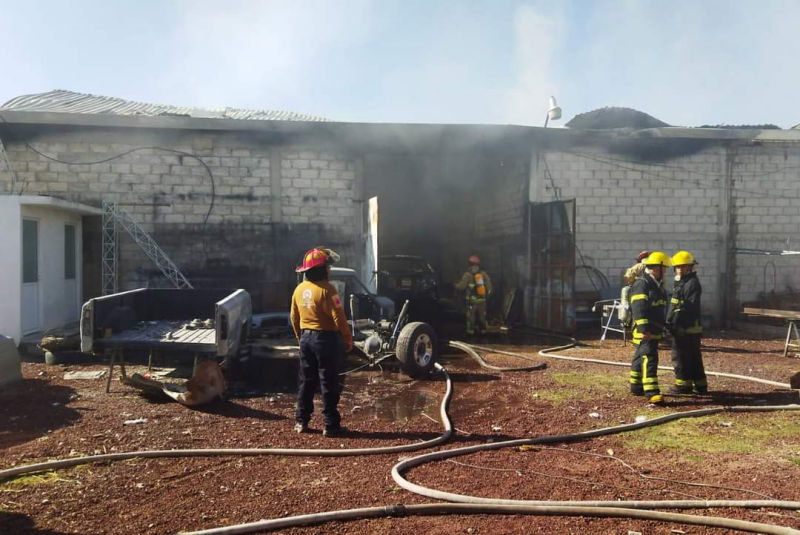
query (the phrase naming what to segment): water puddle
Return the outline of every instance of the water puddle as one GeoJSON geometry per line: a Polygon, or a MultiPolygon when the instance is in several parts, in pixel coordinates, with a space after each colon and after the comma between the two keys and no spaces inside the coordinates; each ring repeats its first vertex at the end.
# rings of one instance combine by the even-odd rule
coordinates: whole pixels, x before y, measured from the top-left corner
{"type": "Polygon", "coordinates": [[[342,395],[343,399],[349,398],[352,407],[351,411],[369,419],[394,422],[402,422],[424,413],[432,417],[437,417],[443,389],[441,381],[424,381],[413,380],[396,371],[360,371],[349,374],[346,378],[342,395]]]}

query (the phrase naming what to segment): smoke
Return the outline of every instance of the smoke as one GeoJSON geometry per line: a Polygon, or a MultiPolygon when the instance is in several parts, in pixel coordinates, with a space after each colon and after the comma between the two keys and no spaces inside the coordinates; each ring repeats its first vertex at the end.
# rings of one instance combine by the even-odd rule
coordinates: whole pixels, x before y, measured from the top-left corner
{"type": "Polygon", "coordinates": [[[563,18],[554,14],[549,15],[529,5],[523,5],[517,8],[514,19],[515,51],[515,65],[516,79],[514,85],[507,91],[505,115],[506,122],[539,126],[543,124],[548,106],[548,96],[559,94],[559,88],[554,70],[554,64],[563,34],[563,18]]]}

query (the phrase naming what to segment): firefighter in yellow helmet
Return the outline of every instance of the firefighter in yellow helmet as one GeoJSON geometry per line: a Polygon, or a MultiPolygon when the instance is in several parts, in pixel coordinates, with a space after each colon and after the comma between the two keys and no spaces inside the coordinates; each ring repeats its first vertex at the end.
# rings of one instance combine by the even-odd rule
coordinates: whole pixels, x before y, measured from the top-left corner
{"type": "Polygon", "coordinates": [[[671,265],[670,257],[660,251],[653,251],[643,261],[645,268],[643,273],[633,284],[630,293],[630,302],[633,319],[632,341],[635,347],[629,378],[631,394],[647,396],[649,402],[659,404],[663,402],[659,386],[657,373],[658,367],[658,343],[664,336],[665,324],[666,293],[661,283],[665,269],[671,265]]]}
{"type": "Polygon", "coordinates": [[[481,260],[476,254],[469,257],[469,267],[455,286],[458,291],[466,291],[466,329],[467,335],[481,334],[487,331],[487,300],[492,292],[492,284],[489,275],[480,268],[481,260]]]}
{"type": "Polygon", "coordinates": [[[304,253],[302,264],[295,272],[304,274],[304,280],[295,289],[291,302],[290,322],[300,346],[300,361],[298,369],[299,384],[295,415],[295,432],[302,433],[308,432],[308,424],[314,409],[313,397],[318,386],[323,400],[324,437],[342,435],[341,417],[337,407],[341,392],[338,371],[338,359],[353,348],[353,340],[341,299],[333,285],[328,281],[330,266],[338,257],[332,250],[318,247],[304,253]]]}
{"type": "Polygon", "coordinates": [[[674,338],[671,356],[675,375],[675,384],[669,393],[682,394],[706,394],[708,390],[700,346],[701,345],[702,327],[700,321],[700,310],[702,289],[694,268],[697,262],[691,253],[679,250],[671,259],[676,275],[666,320],[674,338]]]}

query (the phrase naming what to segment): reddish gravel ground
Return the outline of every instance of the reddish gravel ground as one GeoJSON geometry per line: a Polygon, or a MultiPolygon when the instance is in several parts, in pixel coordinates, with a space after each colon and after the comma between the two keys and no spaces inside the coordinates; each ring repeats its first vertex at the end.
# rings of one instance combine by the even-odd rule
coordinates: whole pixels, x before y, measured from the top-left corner
{"type": "MultiPolygon", "coordinates": [[[[426,381],[411,381],[389,370],[360,371],[347,377],[340,407],[351,433],[339,439],[322,438],[318,413],[312,422],[313,434],[293,434],[293,395],[284,393],[218,402],[194,411],[172,402],[150,402],[136,390],[114,380],[111,393],[105,393],[105,380],[64,380],[65,371],[106,369],[102,363],[85,363],[51,366],[35,362],[23,362],[24,382],[0,392],[0,469],[61,458],[125,451],[188,448],[356,448],[408,444],[436,437],[443,431],[437,415],[446,384],[440,375],[426,381]],[[147,418],[145,424],[123,425],[125,420],[147,418]]],[[[0,482],[0,534],[159,534],[198,530],[301,514],[381,505],[430,503],[434,500],[400,489],[389,474],[393,465],[412,454],[347,457],[229,456],[131,460],[82,466],[0,482]]],[[[793,432],[800,414],[763,412],[743,414],[725,413],[694,422],[709,441],[696,451],[658,440],[662,428],[541,447],[511,447],[475,453],[419,466],[405,475],[410,481],[436,489],[481,497],[535,500],[606,500],[761,499],[800,500],[800,434],[793,432]],[[755,439],[756,449],[743,446],[755,439]]],[[[456,351],[442,359],[456,390],[449,410],[458,434],[442,449],[601,428],[666,413],[727,405],[771,405],[798,403],[797,391],[727,378],[709,377],[711,396],[667,397],[667,408],[654,407],[626,393],[627,368],[536,357],[548,367],[542,371],[500,372],[485,369],[456,351]]],[[[282,533],[479,534],[694,533],[732,533],[728,530],[628,519],[478,515],[372,518],[289,529],[282,533]]],[[[704,340],[706,368],[788,383],[788,377],[800,369],[797,359],[781,357],[783,340],[747,338],[740,333],[718,333],[704,340]]],[[[774,509],[716,509],[680,511],[685,513],[745,519],[800,529],[800,516],[794,511],[774,509]]],[[[617,340],[600,343],[587,338],[582,345],[560,354],[627,363],[633,350],[617,340]]],[[[520,345],[497,339],[492,347],[534,355],[544,345],[520,345]]],[[[485,359],[495,366],[527,365],[514,357],[487,353],[485,359]]],[[[662,388],[672,383],[672,373],[661,373],[662,388]]],[[[688,423],[670,423],[670,437],[688,423]]],[[[669,364],[669,350],[661,349],[661,364],[669,364]]]]}

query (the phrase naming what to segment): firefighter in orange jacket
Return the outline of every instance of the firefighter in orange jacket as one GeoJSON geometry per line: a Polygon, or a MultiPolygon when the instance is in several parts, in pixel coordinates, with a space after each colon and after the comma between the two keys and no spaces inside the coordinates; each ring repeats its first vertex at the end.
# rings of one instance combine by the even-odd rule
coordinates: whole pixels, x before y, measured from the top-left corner
{"type": "Polygon", "coordinates": [[[666,267],[671,266],[671,259],[662,251],[653,251],[642,261],[645,266],[644,272],[634,283],[630,292],[630,303],[633,320],[632,341],[636,348],[633,357],[630,372],[630,389],[632,394],[646,396],[651,403],[662,403],[663,399],[660,391],[657,374],[658,368],[658,343],[664,337],[665,323],[666,293],[661,283],[666,267]]]}
{"type": "Polygon", "coordinates": [[[466,313],[466,331],[468,335],[485,333],[487,329],[487,299],[492,292],[492,285],[488,274],[480,268],[480,258],[476,255],[472,255],[469,259],[470,266],[455,287],[459,291],[466,291],[467,308],[466,313]]]}
{"type": "Polygon", "coordinates": [[[330,265],[338,255],[322,248],[315,248],[306,252],[301,266],[295,270],[305,275],[305,280],[297,286],[292,296],[290,320],[300,346],[299,383],[295,415],[295,431],[301,433],[308,432],[308,424],[314,409],[313,400],[315,389],[319,386],[323,401],[324,436],[338,436],[345,430],[341,426],[341,417],[337,407],[341,394],[338,373],[338,359],[353,348],[353,340],[341,299],[336,290],[328,280],[330,265]]]}

